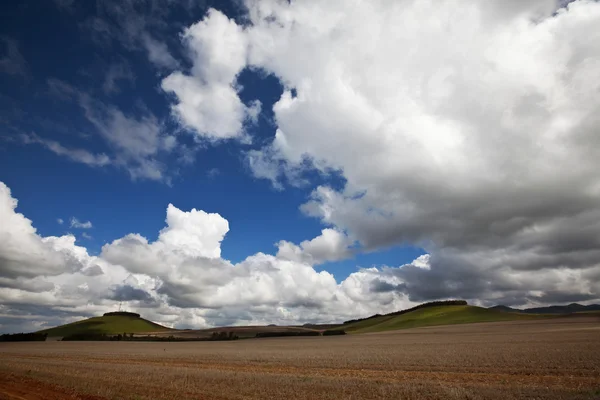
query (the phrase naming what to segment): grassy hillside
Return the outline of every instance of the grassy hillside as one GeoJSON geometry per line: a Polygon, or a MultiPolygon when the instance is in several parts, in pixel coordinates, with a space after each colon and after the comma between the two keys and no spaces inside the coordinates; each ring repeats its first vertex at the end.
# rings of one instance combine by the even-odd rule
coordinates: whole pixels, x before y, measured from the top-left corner
{"type": "Polygon", "coordinates": [[[170,329],[142,318],[131,316],[113,315],[105,316],[99,317],[95,317],[80,321],[40,331],[39,333],[47,333],[49,337],[56,336],[65,336],[83,333],[108,334],[131,333],[169,331],[170,329]]]}
{"type": "Polygon", "coordinates": [[[589,312],[600,311],[600,304],[583,305],[576,303],[570,303],[572,304],[562,306],[556,305],[545,307],[539,307],[522,309],[518,309],[509,307],[502,305],[495,306],[490,308],[495,310],[509,312],[513,312],[535,314],[569,314],[585,312],[589,312]]]}
{"type": "Polygon", "coordinates": [[[503,321],[529,319],[536,319],[542,317],[537,315],[504,312],[473,306],[464,305],[450,306],[446,305],[419,309],[402,315],[387,315],[360,321],[344,325],[345,326],[339,327],[349,333],[360,333],[375,332],[431,326],[483,322],[503,321]]]}

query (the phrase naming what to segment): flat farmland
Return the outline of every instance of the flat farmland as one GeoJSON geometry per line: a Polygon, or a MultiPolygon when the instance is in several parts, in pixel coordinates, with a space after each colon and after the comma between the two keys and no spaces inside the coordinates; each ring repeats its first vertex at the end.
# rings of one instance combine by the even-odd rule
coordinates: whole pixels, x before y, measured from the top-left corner
{"type": "Polygon", "coordinates": [[[225,342],[151,343],[143,342],[41,342],[0,344],[0,398],[7,399],[282,399],[600,399],[600,317],[591,315],[534,321],[498,322],[410,329],[380,333],[326,337],[311,337],[254,339],[225,342]]]}

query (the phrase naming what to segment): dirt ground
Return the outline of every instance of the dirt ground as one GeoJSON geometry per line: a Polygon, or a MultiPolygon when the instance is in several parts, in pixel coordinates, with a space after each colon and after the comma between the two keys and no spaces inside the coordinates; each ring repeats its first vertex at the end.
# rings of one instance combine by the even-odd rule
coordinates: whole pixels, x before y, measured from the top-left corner
{"type": "Polygon", "coordinates": [[[120,399],[401,399],[600,399],[600,317],[590,316],[547,320],[489,323],[423,328],[384,333],[330,337],[312,337],[255,339],[223,342],[159,343],[133,342],[41,342],[0,344],[0,399],[80,399],[85,400],[120,399]]]}
{"type": "Polygon", "coordinates": [[[0,399],[15,399],[38,400],[60,400],[64,399],[83,400],[103,400],[102,398],[90,395],[80,394],[66,388],[38,381],[37,380],[9,373],[3,373],[0,377],[0,399]]]}

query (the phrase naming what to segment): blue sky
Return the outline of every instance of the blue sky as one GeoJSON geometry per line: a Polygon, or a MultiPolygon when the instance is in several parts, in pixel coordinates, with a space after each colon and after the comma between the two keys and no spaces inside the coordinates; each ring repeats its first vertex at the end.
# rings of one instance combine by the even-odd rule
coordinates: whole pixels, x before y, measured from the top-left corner
{"type": "Polygon", "coordinates": [[[600,224],[597,131],[600,114],[598,48],[593,38],[600,25],[600,4],[596,1],[460,2],[356,2],[344,8],[327,1],[236,0],[232,1],[119,0],[4,1],[0,7],[0,324],[0,330],[30,330],[112,310],[118,301],[156,321],[174,326],[209,326],[225,324],[327,322],[391,311],[432,300],[463,298],[474,304],[524,306],[600,300],[600,224]]]}
{"type": "MultiPolygon", "coordinates": [[[[1,74],[5,134],[2,146],[2,178],[19,200],[19,210],[32,220],[41,235],[61,235],[72,231],[83,245],[96,255],[105,243],[133,231],[153,240],[164,224],[164,210],[169,202],[184,210],[195,208],[220,214],[230,222],[231,229],[223,243],[223,256],[237,263],[255,252],[272,253],[278,240],[297,242],[318,236],[323,226],[318,220],[306,216],[299,210],[316,184],[330,181],[335,185],[341,185],[340,177],[324,178],[316,174],[309,174],[311,183],[302,187],[286,186],[284,190],[275,190],[269,182],[253,177],[244,161],[243,151],[257,149],[273,139],[276,128],[271,107],[280,97],[283,89],[277,78],[258,71],[245,70],[238,79],[242,101],[261,100],[263,111],[257,125],[250,128],[253,144],[228,141],[214,145],[194,142],[192,134],[181,129],[170,115],[169,98],[160,88],[160,81],[169,72],[152,64],[142,49],[125,47],[116,40],[103,37],[89,25],[91,20],[105,15],[93,2],[64,5],[48,1],[43,3],[12,2],[3,6],[3,35],[16,43],[23,60],[18,74],[1,74]],[[108,167],[96,168],[76,163],[39,145],[26,145],[13,140],[17,135],[34,133],[44,139],[57,141],[66,148],[83,148],[93,153],[110,153],[110,149],[101,139],[77,103],[52,92],[50,80],[58,80],[90,95],[97,101],[133,116],[139,115],[140,108],[149,110],[164,126],[165,131],[194,147],[192,163],[181,165],[174,154],[163,159],[170,176],[170,183],[129,177],[126,170],[108,167]],[[57,217],[68,221],[72,216],[93,222],[92,239],[84,238],[66,224],[56,224],[57,217]],[[130,77],[116,80],[108,93],[105,89],[108,81],[107,71],[114,65],[127,67],[130,77]]],[[[361,254],[359,258],[321,265],[341,280],[360,266],[405,264],[424,252],[413,247],[393,246],[395,248],[361,254]]],[[[186,26],[202,18],[212,3],[189,7],[173,7],[160,32],[168,41],[170,50],[183,65],[186,61],[178,37],[186,26]]],[[[216,2],[221,10],[233,18],[240,18],[239,5],[216,2]]],[[[149,11],[141,7],[141,16],[149,11]]]]}

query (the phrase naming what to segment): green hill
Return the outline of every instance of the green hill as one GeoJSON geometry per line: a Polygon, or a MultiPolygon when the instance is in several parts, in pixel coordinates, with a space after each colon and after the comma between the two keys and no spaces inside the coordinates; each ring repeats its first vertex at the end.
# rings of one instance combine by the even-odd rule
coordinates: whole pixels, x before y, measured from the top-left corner
{"type": "Polygon", "coordinates": [[[539,307],[522,309],[518,309],[509,307],[502,305],[495,306],[490,308],[500,311],[511,312],[534,314],[569,314],[585,312],[591,312],[600,311],[600,304],[583,305],[576,303],[572,303],[568,305],[555,305],[544,307],[539,307]]]}
{"type": "Polygon", "coordinates": [[[422,308],[399,315],[385,315],[345,324],[339,328],[349,333],[364,333],[432,326],[484,322],[503,321],[544,318],[541,316],[537,315],[503,312],[474,306],[462,305],[444,305],[422,308]]]}
{"type": "Polygon", "coordinates": [[[40,331],[37,333],[47,333],[49,337],[62,337],[77,334],[112,334],[133,333],[150,332],[169,331],[171,329],[144,319],[140,318],[138,314],[128,313],[115,313],[116,315],[111,315],[108,313],[100,317],[95,317],[80,321],[40,331]]]}

